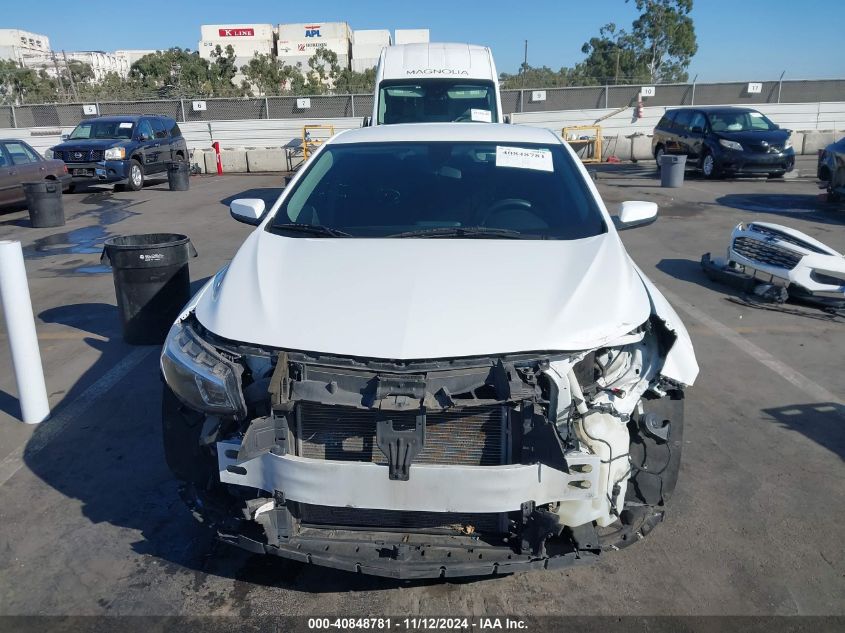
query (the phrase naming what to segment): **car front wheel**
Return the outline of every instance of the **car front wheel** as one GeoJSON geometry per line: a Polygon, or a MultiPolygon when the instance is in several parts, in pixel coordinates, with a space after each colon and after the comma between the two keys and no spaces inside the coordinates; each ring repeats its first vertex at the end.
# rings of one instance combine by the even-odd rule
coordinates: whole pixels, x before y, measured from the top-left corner
{"type": "Polygon", "coordinates": [[[135,191],[140,190],[143,186],[144,173],[141,165],[137,160],[131,159],[128,171],[127,185],[130,190],[135,191]]]}
{"type": "Polygon", "coordinates": [[[665,152],[663,146],[658,146],[656,149],[654,154],[656,162],[656,169],[659,176],[661,169],[661,160],[665,152]]]}
{"type": "Polygon", "coordinates": [[[715,160],[711,152],[707,152],[702,159],[701,167],[704,177],[708,179],[713,179],[718,177],[718,171],[715,160]]]}

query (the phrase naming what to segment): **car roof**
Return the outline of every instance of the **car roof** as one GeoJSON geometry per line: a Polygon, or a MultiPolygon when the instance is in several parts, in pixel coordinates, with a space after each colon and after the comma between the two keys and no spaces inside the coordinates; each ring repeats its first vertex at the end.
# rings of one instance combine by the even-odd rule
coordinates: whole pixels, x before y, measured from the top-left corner
{"type": "Polygon", "coordinates": [[[456,78],[497,80],[491,60],[492,56],[489,48],[465,43],[434,43],[418,43],[388,46],[383,49],[382,80],[387,81],[398,79],[421,78],[456,78]]]}
{"type": "Polygon", "coordinates": [[[351,129],[341,132],[329,142],[335,144],[404,142],[439,141],[454,141],[461,142],[472,141],[504,143],[561,144],[561,139],[549,129],[519,125],[484,123],[463,123],[416,123],[383,125],[351,129]]]}
{"type": "Polygon", "coordinates": [[[673,108],[669,108],[668,111],[675,111],[675,112],[684,110],[699,111],[706,113],[731,112],[743,113],[748,112],[757,112],[754,108],[747,107],[727,106],[682,106],[684,107],[673,108]]]}
{"type": "Polygon", "coordinates": [[[109,122],[113,121],[118,122],[125,122],[129,121],[136,122],[142,118],[159,118],[170,119],[171,117],[159,114],[127,114],[123,115],[107,115],[92,117],[85,119],[80,123],[93,120],[109,122]]]}

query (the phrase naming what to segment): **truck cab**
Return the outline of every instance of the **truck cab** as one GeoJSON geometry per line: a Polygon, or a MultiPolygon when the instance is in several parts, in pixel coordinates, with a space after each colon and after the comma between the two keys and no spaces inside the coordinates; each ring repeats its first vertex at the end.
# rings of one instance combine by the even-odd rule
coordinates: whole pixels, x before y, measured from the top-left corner
{"type": "Polygon", "coordinates": [[[476,45],[453,43],[417,43],[384,47],[377,68],[373,113],[364,125],[376,125],[425,122],[476,122],[499,123],[504,121],[497,72],[490,48],[476,45]]]}

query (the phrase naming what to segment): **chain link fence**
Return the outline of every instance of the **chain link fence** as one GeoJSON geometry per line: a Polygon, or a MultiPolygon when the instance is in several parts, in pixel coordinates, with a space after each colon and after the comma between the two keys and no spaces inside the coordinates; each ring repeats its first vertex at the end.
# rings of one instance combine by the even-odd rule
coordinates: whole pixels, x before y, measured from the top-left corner
{"type": "MultiPolygon", "coordinates": [[[[373,94],[307,96],[309,107],[300,107],[303,97],[277,96],[250,98],[202,98],[204,108],[194,109],[194,100],[188,98],[96,103],[99,115],[120,114],[163,114],[181,122],[264,119],[318,119],[368,116],[373,110],[373,94]]],[[[760,92],[748,93],[748,82],[734,82],[699,84],[657,84],[654,96],[643,99],[645,106],[712,105],[719,104],[748,105],[770,103],[805,103],[845,101],[845,80],[799,80],[762,82],[760,92]]],[[[515,90],[502,91],[502,105],[504,113],[623,108],[635,104],[642,86],[619,85],[515,90]]],[[[0,106],[0,128],[72,127],[85,117],[82,103],[0,106]]]]}

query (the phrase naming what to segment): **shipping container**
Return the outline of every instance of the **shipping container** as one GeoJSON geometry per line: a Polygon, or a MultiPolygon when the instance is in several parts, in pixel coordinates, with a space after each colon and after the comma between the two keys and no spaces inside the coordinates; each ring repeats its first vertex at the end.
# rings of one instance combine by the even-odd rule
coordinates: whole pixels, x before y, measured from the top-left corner
{"type": "Polygon", "coordinates": [[[381,47],[390,45],[393,42],[389,30],[357,30],[353,32],[353,45],[377,45],[381,47]]]}
{"type": "Polygon", "coordinates": [[[232,41],[248,39],[267,41],[271,41],[275,38],[272,24],[216,24],[214,25],[201,25],[201,40],[206,41],[221,40],[232,41]]]}
{"type": "Polygon", "coordinates": [[[430,35],[429,29],[397,29],[395,32],[395,45],[422,43],[428,43],[430,35]]]}
{"type": "Polygon", "coordinates": [[[351,40],[352,32],[347,22],[310,22],[308,23],[284,24],[278,24],[278,39],[291,41],[295,40],[310,39],[342,39],[351,40]]]}

